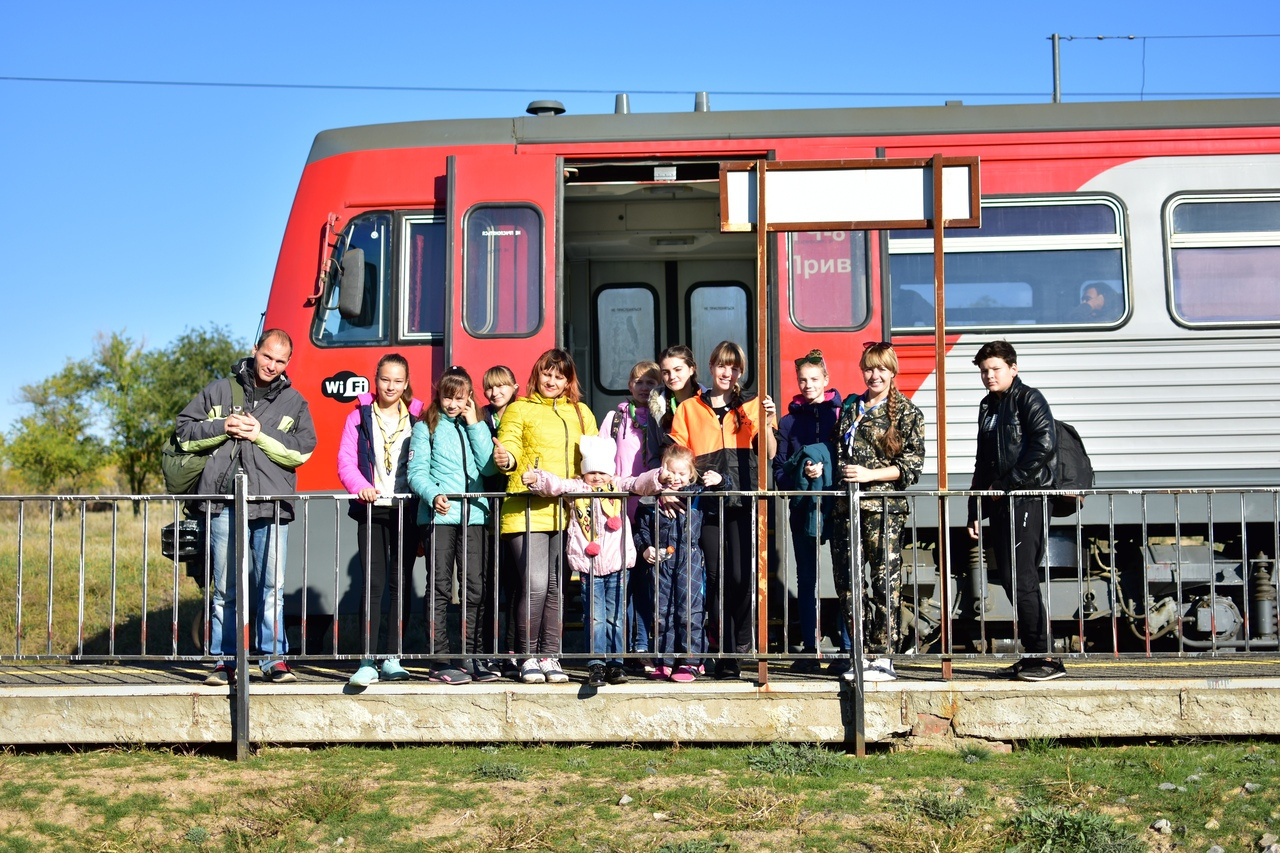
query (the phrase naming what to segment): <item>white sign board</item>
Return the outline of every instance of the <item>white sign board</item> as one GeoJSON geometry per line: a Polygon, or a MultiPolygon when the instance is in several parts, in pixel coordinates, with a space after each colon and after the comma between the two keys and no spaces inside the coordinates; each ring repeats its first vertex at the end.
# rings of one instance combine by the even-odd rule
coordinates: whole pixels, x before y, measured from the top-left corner
{"type": "MultiPolygon", "coordinates": [[[[798,231],[843,229],[856,230],[891,227],[904,228],[930,227],[934,214],[934,164],[928,160],[804,162],[798,163],[767,161],[765,181],[766,227],[771,231],[798,231]]],[[[942,217],[949,227],[977,226],[979,218],[978,158],[942,158],[942,217]]],[[[751,163],[735,163],[722,168],[722,231],[753,231],[758,221],[758,173],[751,163]]]]}

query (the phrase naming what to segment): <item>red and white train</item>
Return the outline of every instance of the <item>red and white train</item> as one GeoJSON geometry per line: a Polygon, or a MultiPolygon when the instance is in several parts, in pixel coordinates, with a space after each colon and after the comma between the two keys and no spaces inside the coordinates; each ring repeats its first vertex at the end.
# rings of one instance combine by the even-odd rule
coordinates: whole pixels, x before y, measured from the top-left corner
{"type": "MultiPolygon", "coordinates": [[[[892,340],[904,363],[898,385],[926,412],[930,457],[923,487],[937,482],[932,232],[903,230],[769,234],[767,300],[757,300],[757,235],[721,231],[721,163],[749,160],[796,162],[883,158],[976,157],[980,161],[981,228],[947,230],[945,242],[949,476],[952,489],[968,486],[974,446],[976,404],[983,392],[971,360],[980,343],[1003,336],[1017,347],[1022,377],[1046,393],[1056,416],[1077,426],[1093,458],[1099,488],[1267,487],[1280,480],[1280,99],[1251,99],[566,116],[554,101],[530,104],[530,115],[506,119],[407,122],[324,131],[315,140],[290,214],[265,316],[265,326],[285,328],[296,342],[289,376],[310,401],[320,440],[313,460],[298,472],[303,492],[340,491],[333,464],[341,425],[356,392],[367,388],[377,359],[388,350],[406,354],[421,394],[447,364],[464,364],[477,378],[494,363],[511,365],[522,382],[537,354],[555,345],[570,350],[580,369],[587,402],[598,414],[621,398],[631,365],[673,343],[688,343],[701,358],[726,337],[767,354],[768,388],[781,400],[793,393],[792,359],[817,346],[826,353],[834,388],[861,391],[857,361],[865,341],[892,340]],[[768,341],[757,341],[757,304],[767,304],[768,341]],[[1102,293],[1104,306],[1089,312],[1081,298],[1102,293]]],[[[1142,502],[1090,501],[1084,524],[1140,525],[1142,502]]],[[[1207,534],[1208,545],[1243,536],[1240,506],[1260,520],[1275,519],[1271,497],[1235,501],[1235,534],[1207,534]]],[[[1150,566],[1150,530],[1133,552],[1150,566]]],[[[1275,535],[1257,534],[1257,548],[1273,556],[1275,535]]],[[[1206,522],[1206,504],[1184,517],[1188,525],[1206,522]]]]}

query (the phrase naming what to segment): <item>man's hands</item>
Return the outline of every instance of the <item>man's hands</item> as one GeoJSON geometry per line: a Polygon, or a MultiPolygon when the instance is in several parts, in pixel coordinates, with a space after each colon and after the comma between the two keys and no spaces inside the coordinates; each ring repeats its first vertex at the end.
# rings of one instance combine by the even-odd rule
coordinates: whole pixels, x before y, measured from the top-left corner
{"type": "Polygon", "coordinates": [[[251,441],[255,441],[261,431],[261,424],[254,416],[246,412],[232,414],[226,418],[224,427],[227,435],[233,438],[251,441]]]}

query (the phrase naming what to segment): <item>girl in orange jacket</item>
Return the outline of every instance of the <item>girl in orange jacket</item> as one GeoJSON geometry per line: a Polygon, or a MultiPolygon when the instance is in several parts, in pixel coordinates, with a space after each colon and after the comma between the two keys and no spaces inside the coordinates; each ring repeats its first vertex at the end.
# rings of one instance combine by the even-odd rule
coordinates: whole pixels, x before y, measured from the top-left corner
{"type": "MultiPolygon", "coordinates": [[[[671,435],[675,442],[693,451],[699,471],[716,471],[722,478],[725,490],[754,490],[757,486],[756,436],[767,427],[767,451],[770,458],[776,453],[776,411],[772,400],[743,392],[738,382],[747,365],[745,351],[735,342],[723,341],[712,350],[709,360],[711,387],[680,404],[674,416],[671,435]]],[[[719,620],[719,630],[708,632],[709,640],[718,642],[722,653],[749,654],[753,646],[751,612],[755,589],[751,534],[753,501],[737,497],[704,502],[701,541],[707,568],[707,604],[711,620],[719,620]]],[[[722,679],[740,677],[740,664],[737,658],[719,658],[714,675],[722,679]]]]}

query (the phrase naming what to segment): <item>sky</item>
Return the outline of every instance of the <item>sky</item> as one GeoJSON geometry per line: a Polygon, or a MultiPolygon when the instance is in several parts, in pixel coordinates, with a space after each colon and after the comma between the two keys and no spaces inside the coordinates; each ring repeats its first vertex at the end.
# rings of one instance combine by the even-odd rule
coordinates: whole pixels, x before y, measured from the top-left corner
{"type": "Polygon", "coordinates": [[[1267,0],[1205,4],[1179,0],[948,3],[767,2],[622,4],[548,1],[525,4],[378,2],[88,2],[0,0],[0,231],[5,243],[0,288],[7,309],[0,344],[0,432],[23,414],[19,390],[92,353],[96,335],[119,332],[149,347],[165,347],[186,329],[218,324],[247,341],[258,327],[296,186],[314,135],[328,128],[407,120],[519,116],[532,99],[557,98],[574,114],[612,113],[615,93],[629,93],[632,113],[689,111],[696,91],[708,91],[712,110],[1002,103],[1045,103],[1052,95],[1051,33],[1059,33],[1064,102],[1256,94],[1280,96],[1280,4],[1267,0]],[[92,81],[241,85],[155,85],[92,81]]]}

